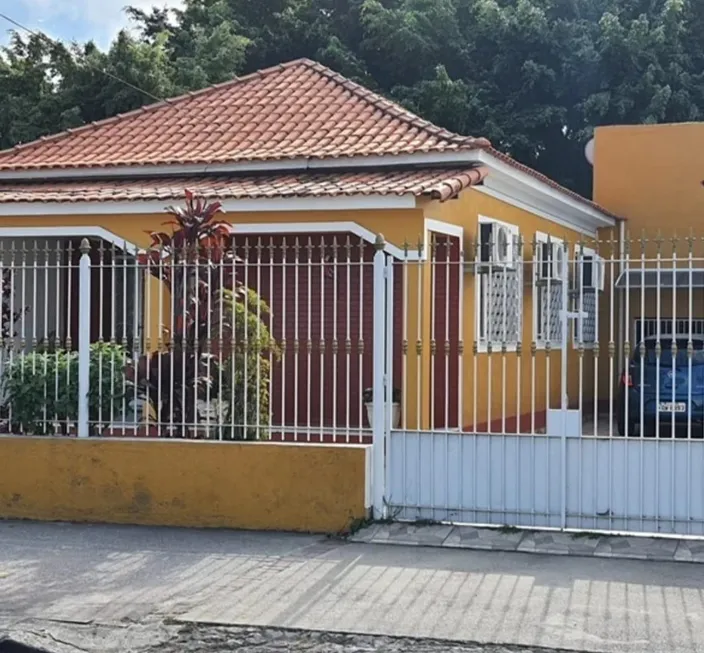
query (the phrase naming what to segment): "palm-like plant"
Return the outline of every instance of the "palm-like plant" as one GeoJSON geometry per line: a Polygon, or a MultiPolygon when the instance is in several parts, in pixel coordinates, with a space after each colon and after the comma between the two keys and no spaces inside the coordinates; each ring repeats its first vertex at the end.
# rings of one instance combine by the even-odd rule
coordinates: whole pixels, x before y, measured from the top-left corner
{"type": "MultiPolygon", "coordinates": [[[[166,208],[173,218],[164,224],[172,225],[172,233],[153,232],[151,246],[138,257],[150,274],[161,280],[170,295],[173,308],[173,330],[163,330],[168,349],[141,357],[130,373],[131,378],[144,388],[155,408],[160,405],[159,421],[163,424],[172,420],[185,426],[198,423],[197,399],[235,398],[225,411],[233,425],[237,415],[257,414],[259,423],[268,423],[269,354],[275,352],[276,346],[265,321],[269,308],[255,292],[247,288],[238,277],[243,264],[232,249],[230,224],[216,218],[223,211],[220,202],[209,203],[187,191],[185,206],[166,208]],[[251,383],[251,375],[233,372],[239,367],[252,369],[253,365],[258,371],[255,387],[248,393],[231,386],[251,383]],[[249,406],[243,407],[240,400],[243,395],[248,397],[249,406]]],[[[229,437],[247,437],[247,433],[232,427],[229,437]]]]}

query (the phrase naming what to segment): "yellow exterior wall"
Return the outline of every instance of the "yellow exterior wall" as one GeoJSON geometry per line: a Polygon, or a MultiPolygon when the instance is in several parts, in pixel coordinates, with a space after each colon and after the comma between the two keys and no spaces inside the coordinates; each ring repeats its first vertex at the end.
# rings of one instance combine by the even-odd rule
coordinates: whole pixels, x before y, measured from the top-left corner
{"type": "MultiPolygon", "coordinates": [[[[625,218],[632,238],[639,238],[644,228],[652,239],[659,229],[668,238],[676,231],[681,236],[687,236],[692,227],[701,242],[704,205],[704,122],[675,124],[598,127],[595,132],[594,168],[593,172],[595,201],[608,210],[625,218]]],[[[638,256],[640,252],[636,249],[632,256],[638,256]]]]}
{"type": "MultiPolygon", "coordinates": [[[[694,235],[692,254],[695,259],[693,266],[698,268],[704,255],[704,228],[701,223],[704,212],[704,122],[692,123],[598,127],[595,132],[593,183],[595,201],[608,210],[625,218],[626,238],[625,251],[631,267],[640,268],[642,254],[647,259],[646,268],[656,268],[655,257],[660,254],[662,268],[671,268],[676,254],[678,267],[687,267],[690,247],[687,237],[694,235]]],[[[640,289],[630,289],[629,312],[625,315],[625,291],[615,293],[613,312],[608,302],[608,291],[602,303],[600,339],[606,344],[609,338],[608,324],[612,316],[616,323],[616,340],[628,340],[632,349],[634,319],[641,316],[657,317],[656,292],[648,289],[645,294],[645,311],[642,306],[640,289]],[[620,324],[625,332],[621,335],[620,324]]],[[[677,291],[676,317],[687,320],[690,314],[686,289],[677,291]]],[[[664,290],[660,295],[662,317],[670,317],[672,313],[672,294],[664,290]]],[[[701,289],[693,293],[693,318],[704,317],[701,289]]],[[[607,353],[600,376],[600,396],[606,398],[609,359],[607,353]]],[[[616,375],[623,367],[625,361],[615,361],[616,375]]]]}
{"type": "Polygon", "coordinates": [[[0,459],[4,462],[0,476],[0,518],[98,522],[195,527],[215,527],[337,533],[349,528],[350,524],[367,516],[367,486],[370,449],[364,446],[326,445],[293,445],[266,443],[225,443],[198,441],[152,441],[93,439],[88,440],[21,437],[1,437],[0,442],[0,459]]]}
{"type": "MultiPolygon", "coordinates": [[[[255,212],[222,213],[222,219],[233,224],[252,224],[328,222],[354,222],[375,233],[383,233],[387,241],[401,246],[406,238],[411,242],[416,242],[423,229],[423,214],[421,209],[396,209],[392,210],[375,210],[255,212]]],[[[119,215],[73,216],[69,215],[55,216],[0,216],[0,227],[19,227],[24,228],[62,226],[92,226],[103,227],[129,242],[142,247],[148,246],[151,242],[149,232],[169,229],[163,225],[166,219],[165,214],[119,215]]],[[[170,202],[178,207],[180,202],[170,202]]]]}
{"type": "MultiPolygon", "coordinates": [[[[382,234],[388,242],[401,247],[405,241],[416,242],[423,236],[423,213],[421,209],[386,210],[306,211],[222,213],[221,219],[234,224],[314,223],[319,222],[354,222],[376,234],[382,234]]],[[[13,216],[0,216],[0,228],[73,227],[102,227],[127,242],[142,248],[148,247],[151,243],[150,232],[169,230],[163,223],[169,218],[163,214],[145,214],[125,215],[109,215],[13,216]]],[[[157,279],[151,279],[149,288],[145,290],[149,313],[145,318],[145,326],[150,350],[155,350],[164,336],[159,326],[159,299],[163,304],[162,314],[168,322],[169,308],[169,297],[157,279]]],[[[178,207],[182,202],[170,202],[178,207]]],[[[415,302],[415,296],[410,301],[415,302]]]]}
{"type": "MultiPolygon", "coordinates": [[[[493,422],[504,410],[508,416],[529,413],[534,395],[536,412],[544,411],[549,403],[556,408],[560,401],[560,353],[554,350],[549,357],[544,350],[535,352],[535,375],[532,371],[533,310],[531,278],[532,266],[525,265],[524,284],[523,346],[521,354],[510,352],[506,354],[506,374],[504,379],[502,353],[478,354],[476,382],[472,354],[472,345],[475,339],[475,312],[474,275],[464,274],[464,301],[463,427],[483,423],[491,413],[493,422]],[[474,388],[477,387],[477,415],[473,414],[474,388]],[[489,369],[491,365],[491,408],[489,408],[489,369]],[[520,368],[520,398],[518,392],[520,368]]],[[[425,202],[418,209],[240,213],[223,214],[223,219],[236,224],[258,224],[316,222],[354,222],[374,233],[382,233],[388,242],[401,246],[407,241],[413,248],[423,234],[424,217],[464,227],[467,258],[474,256],[469,249],[478,234],[478,219],[481,215],[519,226],[524,243],[524,260],[533,261],[532,241],[537,230],[568,241],[572,259],[575,244],[582,239],[587,246],[594,245],[574,231],[473,189],[467,189],[458,199],[446,202],[425,202]]],[[[431,265],[422,265],[412,264],[407,267],[407,287],[406,326],[409,344],[406,359],[406,395],[404,402],[407,427],[430,426],[431,368],[433,362],[430,354],[432,285],[431,265]],[[423,345],[422,356],[415,355],[415,345],[420,336],[423,345]],[[419,377],[421,391],[417,391],[419,377]]],[[[164,215],[97,215],[93,216],[38,216],[0,217],[0,227],[82,226],[99,226],[141,247],[149,245],[149,232],[163,229],[164,215]]],[[[579,381],[579,355],[570,341],[568,368],[571,404],[578,403],[579,381]]],[[[152,311],[147,320],[152,348],[158,343],[158,282],[152,281],[150,289],[152,311]]],[[[582,396],[588,397],[592,389],[593,358],[589,351],[583,357],[582,396]]],[[[393,382],[398,388],[403,384],[400,379],[393,382]]]]}
{"type": "MultiPolygon", "coordinates": [[[[457,200],[443,203],[433,202],[425,206],[426,217],[463,227],[465,239],[464,246],[467,260],[474,260],[474,245],[479,234],[479,215],[518,226],[524,245],[523,251],[524,267],[522,353],[510,352],[505,353],[506,373],[503,372],[504,354],[498,352],[477,354],[476,377],[472,350],[475,339],[475,277],[470,271],[464,274],[464,310],[463,337],[465,354],[463,368],[463,404],[464,426],[485,423],[491,407],[491,422],[497,422],[504,411],[509,416],[530,414],[533,392],[536,414],[547,409],[549,395],[550,407],[557,408],[560,404],[560,352],[554,350],[548,355],[544,349],[535,351],[535,375],[532,370],[533,314],[532,280],[533,240],[537,231],[566,241],[569,248],[569,259],[574,259],[574,248],[581,240],[586,247],[595,245],[579,233],[474,189],[462,193],[457,200]],[[477,416],[473,414],[475,387],[477,392],[477,416]],[[520,404],[518,385],[520,377],[520,404]]],[[[568,359],[568,392],[572,406],[578,405],[579,383],[579,353],[573,346],[570,337],[568,359]]],[[[591,352],[585,352],[583,360],[582,397],[590,396],[593,386],[593,360],[591,352]]]]}

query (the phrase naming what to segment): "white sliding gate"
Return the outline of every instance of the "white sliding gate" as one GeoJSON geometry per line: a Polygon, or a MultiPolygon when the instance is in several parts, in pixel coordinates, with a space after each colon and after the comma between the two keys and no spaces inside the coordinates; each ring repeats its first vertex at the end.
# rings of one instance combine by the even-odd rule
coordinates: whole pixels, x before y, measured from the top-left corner
{"type": "Polygon", "coordinates": [[[402,398],[398,424],[390,400],[375,410],[375,510],[390,519],[443,521],[485,525],[704,536],[704,339],[698,327],[704,316],[704,259],[687,239],[666,253],[661,241],[572,243],[538,235],[532,244],[524,244],[518,236],[498,254],[494,243],[480,241],[467,256],[459,239],[436,235],[426,255],[393,262],[379,250],[375,260],[375,280],[384,290],[375,293],[375,397],[402,398]],[[393,297],[389,274],[402,275],[401,296],[393,297]],[[383,353],[378,334],[385,333],[383,353]],[[676,250],[687,242],[684,255],[676,250]]]}
{"type": "Polygon", "coordinates": [[[465,523],[597,530],[704,535],[704,442],[689,440],[648,440],[643,438],[593,437],[567,438],[543,435],[509,435],[392,431],[390,438],[388,502],[391,517],[402,520],[433,520],[465,523]],[[565,444],[566,456],[561,452],[565,444]]]}

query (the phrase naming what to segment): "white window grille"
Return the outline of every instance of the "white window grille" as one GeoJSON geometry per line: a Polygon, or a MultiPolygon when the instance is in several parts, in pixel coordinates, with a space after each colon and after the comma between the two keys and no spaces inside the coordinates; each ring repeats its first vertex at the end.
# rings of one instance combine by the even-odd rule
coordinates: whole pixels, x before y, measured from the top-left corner
{"type": "Polygon", "coordinates": [[[535,239],[533,274],[533,322],[535,343],[539,347],[544,347],[548,342],[553,346],[560,346],[562,341],[563,282],[567,276],[566,272],[567,260],[566,251],[562,240],[537,231],[535,239]]]}
{"type": "Polygon", "coordinates": [[[575,346],[582,345],[588,347],[592,347],[598,339],[598,313],[599,293],[604,290],[605,276],[605,260],[592,249],[577,245],[575,249],[575,257],[573,263],[573,286],[571,294],[573,298],[572,304],[578,316],[573,322],[573,342],[575,346]]]}
{"type": "Polygon", "coordinates": [[[681,319],[661,318],[659,332],[657,318],[638,318],[634,320],[633,344],[639,344],[643,338],[660,336],[666,338],[673,335],[686,337],[690,335],[704,336],[704,318],[681,319]]]}
{"type": "Polygon", "coordinates": [[[521,337],[522,329],[523,297],[522,271],[519,234],[519,227],[481,216],[479,222],[479,245],[477,249],[475,309],[478,346],[485,351],[490,344],[493,349],[515,349],[521,337]]]}

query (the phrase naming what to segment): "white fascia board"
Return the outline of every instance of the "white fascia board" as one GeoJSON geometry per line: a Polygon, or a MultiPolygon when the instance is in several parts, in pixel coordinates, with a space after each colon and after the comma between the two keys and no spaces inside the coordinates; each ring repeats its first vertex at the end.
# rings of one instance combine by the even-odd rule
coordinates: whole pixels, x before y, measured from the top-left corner
{"type": "Polygon", "coordinates": [[[291,171],[322,171],[342,168],[349,169],[376,167],[469,165],[478,162],[479,150],[457,151],[392,155],[349,156],[345,157],[313,159],[305,157],[290,159],[225,163],[199,164],[137,165],[110,166],[90,168],[39,169],[21,170],[0,170],[0,180],[32,180],[55,179],[123,178],[161,176],[211,175],[232,173],[265,172],[277,173],[291,171]]]}
{"type": "Polygon", "coordinates": [[[537,208],[533,205],[520,200],[513,196],[486,186],[476,186],[471,188],[501,201],[533,214],[546,220],[594,239],[598,236],[595,228],[586,225],[582,225],[537,208]]]}
{"type": "MultiPolygon", "coordinates": [[[[416,196],[409,195],[360,195],[354,196],[245,199],[227,199],[222,201],[223,209],[226,213],[257,212],[333,211],[342,210],[363,210],[412,209],[416,208],[416,196]]],[[[0,216],[46,216],[136,214],[161,214],[169,204],[179,203],[177,198],[167,200],[154,201],[50,202],[14,202],[0,203],[0,216]]]]}
{"type": "Polygon", "coordinates": [[[478,161],[490,168],[490,174],[484,179],[484,185],[516,198],[526,204],[531,205],[549,215],[559,214],[561,218],[580,227],[595,230],[602,227],[614,227],[617,222],[614,218],[578,200],[540,180],[502,161],[488,152],[480,151],[478,161]]]}

